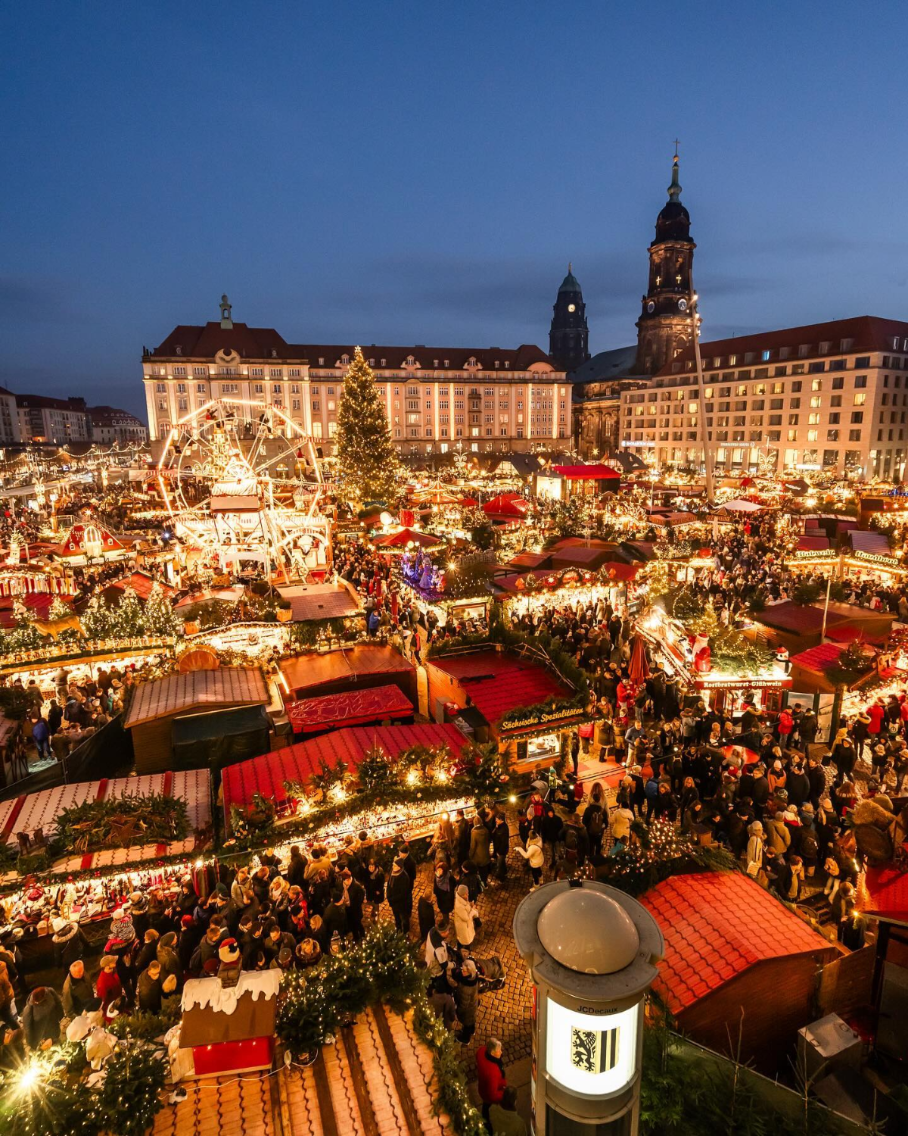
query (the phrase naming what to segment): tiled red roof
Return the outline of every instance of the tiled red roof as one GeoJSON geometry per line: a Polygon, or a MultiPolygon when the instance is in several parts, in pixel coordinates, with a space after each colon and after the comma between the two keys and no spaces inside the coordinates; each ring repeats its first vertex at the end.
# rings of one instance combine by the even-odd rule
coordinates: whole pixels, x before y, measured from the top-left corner
{"type": "Polygon", "coordinates": [[[391,684],[367,689],[286,702],[285,708],[295,733],[324,729],[333,725],[355,725],[394,716],[411,715],[414,707],[398,686],[391,684]]]}
{"type": "Polygon", "coordinates": [[[14,600],[19,600],[32,612],[34,617],[44,620],[48,619],[51,606],[54,600],[58,598],[70,605],[73,597],[64,595],[58,596],[47,593],[24,593],[14,597],[0,597],[0,627],[7,628],[13,628],[16,624],[14,609],[14,600]]]}
{"type": "Polygon", "coordinates": [[[842,652],[842,648],[833,643],[824,643],[790,657],[791,663],[818,673],[824,673],[830,667],[836,665],[842,652]]]}
{"type": "Polygon", "coordinates": [[[682,875],[669,878],[641,897],[641,901],[657,920],[665,938],[665,956],[659,965],[659,975],[653,987],[675,1016],[753,966],[769,960],[808,953],[823,952],[831,956],[836,949],[781,902],[739,871],[682,875]]]}
{"type": "Polygon", "coordinates": [[[463,735],[451,724],[425,724],[381,726],[361,726],[346,728],[226,767],[223,771],[223,793],[225,812],[228,817],[231,804],[249,805],[255,792],[278,803],[285,798],[284,780],[304,784],[324,766],[332,769],[343,761],[351,770],[356,768],[370,749],[377,746],[393,758],[416,744],[430,747],[446,744],[453,756],[459,754],[466,741],[463,735]]]}
{"type": "Polygon", "coordinates": [[[298,694],[335,682],[353,683],[358,676],[380,674],[400,674],[414,671],[414,665],[406,660],[395,648],[374,644],[361,644],[349,649],[321,654],[315,651],[281,660],[280,670],[289,688],[298,694]]]}
{"type": "MultiPolygon", "coordinates": [[[[908,872],[898,868],[892,863],[877,867],[868,867],[863,875],[858,894],[858,905],[861,911],[873,917],[908,924],[908,872]]],[[[908,843],[904,851],[908,854],[908,843]]]]}
{"type": "Polygon", "coordinates": [[[874,634],[865,628],[850,622],[846,622],[827,628],[827,636],[839,642],[850,643],[856,641],[862,641],[877,645],[884,644],[888,636],[884,633],[874,634]]]}
{"type": "Polygon", "coordinates": [[[563,466],[552,466],[553,471],[568,479],[595,480],[620,478],[620,473],[602,463],[590,463],[590,464],[563,466]]]}
{"type": "Polygon", "coordinates": [[[542,702],[549,698],[568,698],[572,693],[543,668],[513,656],[489,650],[470,654],[448,656],[431,659],[432,665],[458,680],[477,708],[489,724],[493,724],[510,710],[542,702]]]}
{"type": "Polygon", "coordinates": [[[798,538],[798,543],[797,547],[799,551],[828,550],[830,546],[828,537],[824,535],[822,536],[814,536],[800,535],[798,538]]]}

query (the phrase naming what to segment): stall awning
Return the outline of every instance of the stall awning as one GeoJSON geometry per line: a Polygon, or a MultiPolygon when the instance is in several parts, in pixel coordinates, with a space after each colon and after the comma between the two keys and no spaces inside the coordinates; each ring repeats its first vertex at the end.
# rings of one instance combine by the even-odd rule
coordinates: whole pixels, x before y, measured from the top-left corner
{"type": "Polygon", "coordinates": [[[285,783],[305,785],[324,768],[332,769],[343,763],[352,773],[370,751],[380,750],[393,759],[405,751],[417,745],[432,747],[446,746],[452,756],[456,757],[468,742],[452,724],[420,724],[346,728],[292,745],[225,768],[222,777],[225,816],[229,819],[231,805],[244,806],[251,805],[255,792],[277,803],[287,798],[285,783]]]}
{"type": "Polygon", "coordinates": [[[873,554],[887,556],[891,555],[888,538],[883,534],[876,532],[855,529],[850,532],[852,546],[855,551],[867,552],[873,554]]]}
{"type": "Polygon", "coordinates": [[[408,716],[414,713],[411,702],[396,685],[388,685],[286,703],[286,712],[296,734],[325,729],[334,726],[347,726],[383,720],[387,718],[408,716]]]}
{"type": "MultiPolygon", "coordinates": [[[[868,866],[863,876],[858,895],[858,905],[861,911],[870,916],[881,920],[908,925],[908,872],[892,863],[876,866],[868,866]]],[[[908,843],[904,847],[904,852],[908,854],[908,843]]]]}

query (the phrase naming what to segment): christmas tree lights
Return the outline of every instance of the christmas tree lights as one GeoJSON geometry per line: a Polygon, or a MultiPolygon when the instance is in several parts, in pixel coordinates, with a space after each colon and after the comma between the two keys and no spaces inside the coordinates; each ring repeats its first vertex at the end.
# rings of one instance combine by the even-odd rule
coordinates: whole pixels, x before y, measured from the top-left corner
{"type": "Polygon", "coordinates": [[[363,357],[361,349],[357,346],[354,358],[345,376],[343,392],[337,415],[336,451],[341,479],[351,498],[360,503],[370,501],[392,501],[397,495],[398,460],[392,441],[385,408],[374,381],[373,373],[363,357]]]}

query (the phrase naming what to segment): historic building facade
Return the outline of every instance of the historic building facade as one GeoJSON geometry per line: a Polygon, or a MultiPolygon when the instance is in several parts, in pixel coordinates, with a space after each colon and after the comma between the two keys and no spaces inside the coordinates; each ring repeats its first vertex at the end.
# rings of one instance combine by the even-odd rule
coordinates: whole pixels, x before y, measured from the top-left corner
{"type": "Polygon", "coordinates": [[[87,442],[91,440],[91,422],[85,400],[81,398],[62,399],[37,395],[15,395],[21,442],[54,445],[87,442]]]}
{"type": "MultiPolygon", "coordinates": [[[[540,348],[526,344],[514,349],[362,345],[383,397],[393,440],[403,455],[443,453],[458,447],[477,452],[557,448],[571,437],[571,395],[566,376],[540,348]]],[[[253,328],[233,320],[231,307],[224,296],[220,321],[176,327],[158,347],[143,352],[142,364],[151,442],[166,440],[173,425],[213,399],[236,400],[238,412],[251,414],[244,404],[265,402],[279,409],[330,455],[332,451],[344,375],[355,351],[354,345],[300,345],[287,343],[274,328],[253,328]]]]}
{"type": "Polygon", "coordinates": [[[825,469],[864,477],[903,478],[908,448],[908,323],[867,316],[702,343],[703,391],[700,399],[692,345],[668,363],[643,389],[621,391],[620,443],[664,465],[700,468],[703,461],[702,429],[710,443],[717,472],[744,472],[764,468],[792,471],[825,469]]]}

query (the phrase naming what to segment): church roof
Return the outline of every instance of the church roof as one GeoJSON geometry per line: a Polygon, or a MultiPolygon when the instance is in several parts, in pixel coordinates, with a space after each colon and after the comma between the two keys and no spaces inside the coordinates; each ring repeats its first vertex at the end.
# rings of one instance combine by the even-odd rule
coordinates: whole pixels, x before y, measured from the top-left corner
{"type": "Polygon", "coordinates": [[[571,380],[574,385],[599,382],[626,377],[634,377],[649,378],[645,375],[637,375],[634,369],[637,351],[637,344],[630,346],[599,352],[572,372],[571,380]]]}
{"type": "Polygon", "coordinates": [[[578,281],[572,272],[572,266],[569,265],[569,270],[559,288],[559,293],[581,293],[581,288],[578,281]]]}

